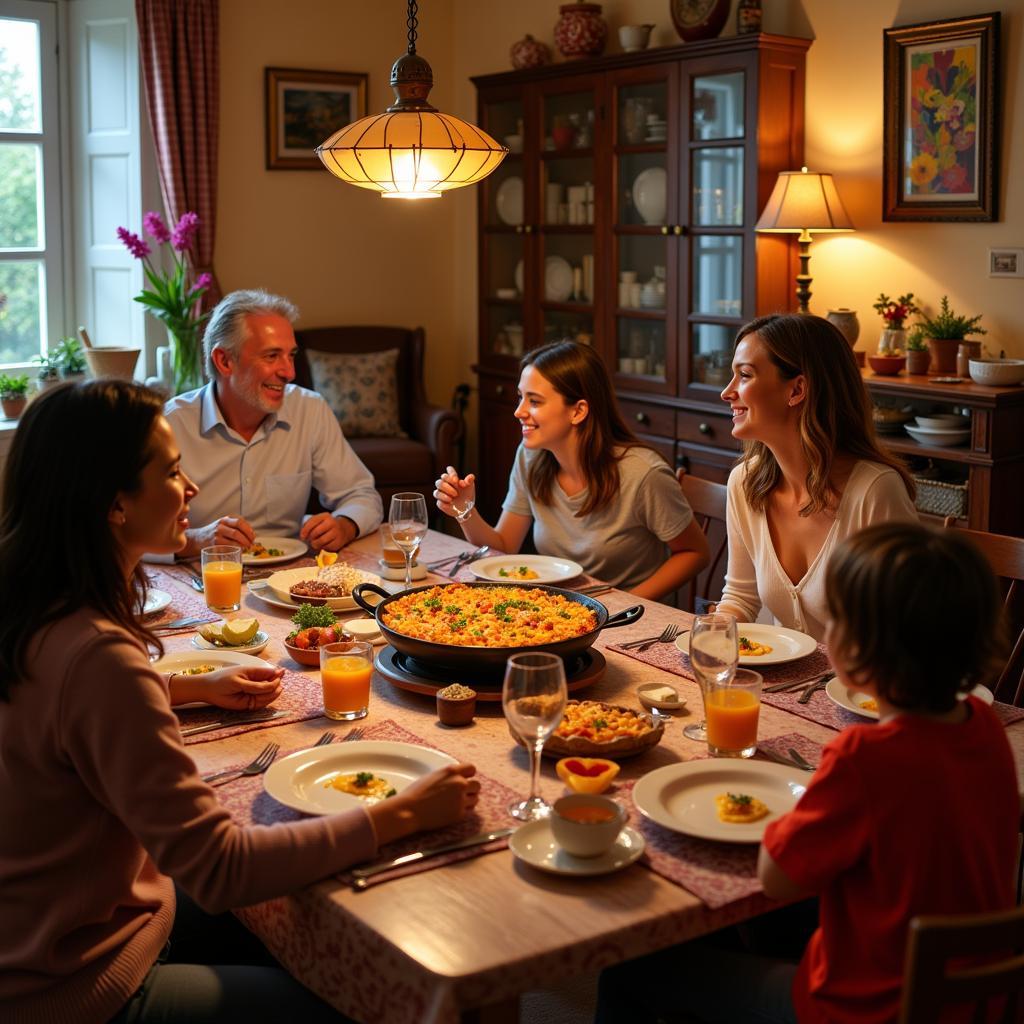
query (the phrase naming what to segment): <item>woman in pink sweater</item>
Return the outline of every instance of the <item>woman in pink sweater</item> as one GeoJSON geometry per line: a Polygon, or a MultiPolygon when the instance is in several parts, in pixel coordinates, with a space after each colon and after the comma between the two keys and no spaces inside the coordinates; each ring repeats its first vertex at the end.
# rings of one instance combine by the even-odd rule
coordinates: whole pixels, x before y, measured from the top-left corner
{"type": "MultiPolygon", "coordinates": [[[[250,1021],[338,1018],[278,967],[163,964],[175,921],[175,884],[210,915],[285,894],[375,855],[378,846],[418,830],[441,827],[462,818],[476,803],[479,785],[469,764],[439,770],[388,801],[344,814],[267,827],[238,827],[198,775],[181,739],[164,678],[152,670],[146,648],[155,641],[133,615],[136,588],[146,584],[138,563],[143,552],[173,552],[182,548],[194,486],[180,470],[177,449],[156,393],[127,382],[104,380],[54,389],[33,402],[21,421],[5,468],[0,536],[0,578],[13,604],[0,619],[0,1018],[7,1022],[212,1021],[246,1015],[250,1021]]],[[[237,964],[226,936],[219,963],[237,964]]],[[[208,934],[223,923],[209,916],[198,929],[208,934]]]]}

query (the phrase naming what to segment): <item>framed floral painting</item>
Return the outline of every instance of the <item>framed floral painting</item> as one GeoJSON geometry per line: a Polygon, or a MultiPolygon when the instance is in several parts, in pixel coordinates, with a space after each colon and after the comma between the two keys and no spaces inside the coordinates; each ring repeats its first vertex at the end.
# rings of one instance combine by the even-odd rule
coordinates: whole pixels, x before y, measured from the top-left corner
{"type": "Polygon", "coordinates": [[[998,215],[999,12],[960,19],[888,29],[884,34],[884,152],[883,219],[889,221],[993,221],[998,215]]]}
{"type": "Polygon", "coordinates": [[[342,127],[366,115],[366,92],[368,76],[364,73],[305,70],[267,67],[265,71],[266,131],[266,166],[268,170],[322,170],[323,166],[314,149],[342,127]]]}

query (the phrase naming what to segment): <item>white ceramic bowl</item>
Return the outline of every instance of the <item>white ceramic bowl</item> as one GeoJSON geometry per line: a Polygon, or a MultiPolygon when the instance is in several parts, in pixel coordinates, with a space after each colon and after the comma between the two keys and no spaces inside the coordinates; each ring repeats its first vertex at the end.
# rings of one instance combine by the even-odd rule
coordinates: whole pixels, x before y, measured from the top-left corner
{"type": "Polygon", "coordinates": [[[915,416],[916,426],[928,430],[964,430],[970,428],[970,420],[960,415],[954,414],[934,414],[930,416],[915,416]]]}
{"type": "Polygon", "coordinates": [[[1024,360],[1010,359],[969,360],[969,374],[973,381],[980,384],[992,386],[1006,386],[1018,384],[1024,382],[1024,360]]]}
{"type": "Polygon", "coordinates": [[[653,25],[629,25],[621,26],[618,31],[619,39],[624,51],[631,52],[642,50],[647,47],[653,25]]]}
{"type": "Polygon", "coordinates": [[[519,134],[511,134],[504,137],[505,144],[508,148],[510,153],[517,154],[522,152],[523,144],[523,136],[519,134]]]}
{"type": "Polygon", "coordinates": [[[929,430],[905,424],[905,429],[918,442],[925,445],[941,447],[953,447],[966,443],[970,436],[970,429],[960,430],[929,430]]]}
{"type": "Polygon", "coordinates": [[[626,809],[620,804],[603,796],[586,794],[574,794],[555,801],[549,821],[554,837],[559,846],[572,856],[586,858],[599,856],[612,847],[626,822],[626,809]],[[592,808],[607,816],[607,820],[592,822],[573,820],[563,815],[578,810],[592,808]]]}

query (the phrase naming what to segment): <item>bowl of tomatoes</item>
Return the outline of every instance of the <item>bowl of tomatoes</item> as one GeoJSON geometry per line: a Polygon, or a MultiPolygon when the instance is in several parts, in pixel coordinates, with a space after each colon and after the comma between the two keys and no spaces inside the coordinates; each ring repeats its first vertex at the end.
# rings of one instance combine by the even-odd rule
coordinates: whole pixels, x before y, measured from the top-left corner
{"type": "Polygon", "coordinates": [[[285,646],[290,656],[301,665],[319,667],[319,650],[322,645],[339,642],[353,642],[353,637],[345,631],[340,624],[335,626],[321,627],[314,626],[294,631],[285,639],[285,646]]]}

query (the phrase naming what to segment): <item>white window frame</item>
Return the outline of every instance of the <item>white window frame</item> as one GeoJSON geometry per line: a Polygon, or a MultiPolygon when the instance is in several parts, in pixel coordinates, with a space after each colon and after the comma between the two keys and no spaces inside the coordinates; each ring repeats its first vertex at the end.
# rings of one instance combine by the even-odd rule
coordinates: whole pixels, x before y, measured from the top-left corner
{"type": "MultiPolygon", "coordinates": [[[[0,250],[0,262],[32,262],[43,260],[42,290],[45,297],[40,309],[40,350],[33,355],[44,355],[56,340],[54,333],[62,331],[66,316],[65,269],[64,265],[65,241],[62,165],[62,127],[58,46],[58,0],[0,0],[0,17],[33,21],[39,24],[40,68],[41,133],[19,132],[0,132],[0,142],[42,143],[42,172],[40,184],[43,214],[41,246],[32,249],[0,250]]],[[[31,371],[35,364],[28,362],[4,365],[1,372],[12,373],[31,371]]]]}

